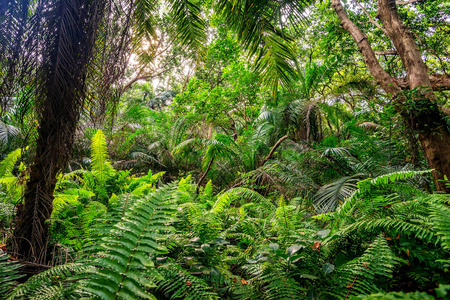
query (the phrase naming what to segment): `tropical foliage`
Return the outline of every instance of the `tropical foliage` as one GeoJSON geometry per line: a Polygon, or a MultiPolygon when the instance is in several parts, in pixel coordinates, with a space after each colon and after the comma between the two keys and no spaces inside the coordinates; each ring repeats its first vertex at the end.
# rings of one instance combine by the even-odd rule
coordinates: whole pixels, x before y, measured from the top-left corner
{"type": "Polygon", "coordinates": [[[183,0],[153,1],[67,0],[33,1],[17,0],[0,5],[0,299],[411,299],[450,299],[450,172],[449,65],[448,61],[450,6],[443,1],[274,1],[234,0],[200,1],[183,0]],[[412,65],[406,53],[420,62],[412,65]]]}

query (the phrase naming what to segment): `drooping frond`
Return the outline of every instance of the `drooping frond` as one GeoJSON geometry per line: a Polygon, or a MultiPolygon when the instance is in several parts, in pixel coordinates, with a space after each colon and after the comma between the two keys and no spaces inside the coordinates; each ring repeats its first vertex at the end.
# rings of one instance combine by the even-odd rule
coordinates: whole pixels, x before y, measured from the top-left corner
{"type": "Polygon", "coordinates": [[[0,143],[7,144],[8,144],[9,140],[19,135],[21,131],[20,130],[20,129],[12,125],[9,125],[1,121],[0,122],[0,143]]]}
{"type": "Polygon", "coordinates": [[[219,3],[219,9],[228,22],[238,34],[239,38],[248,52],[250,56],[255,57],[255,63],[256,67],[262,74],[262,79],[273,87],[273,91],[276,91],[279,84],[288,85],[295,76],[296,61],[291,44],[292,40],[284,29],[283,19],[286,15],[292,26],[297,28],[301,22],[304,9],[313,1],[276,1],[266,0],[262,1],[244,0],[221,0],[219,3]]]}
{"type": "Polygon", "coordinates": [[[171,11],[173,18],[173,24],[176,29],[176,37],[182,45],[186,45],[197,52],[199,58],[201,58],[204,52],[204,48],[206,40],[206,22],[201,18],[200,3],[190,0],[169,0],[171,11]]]}
{"type": "Polygon", "coordinates": [[[233,140],[230,136],[223,134],[217,134],[214,138],[206,142],[207,148],[205,153],[202,159],[202,169],[206,169],[211,160],[226,159],[230,160],[237,156],[234,151],[233,147],[235,144],[233,140]]]}

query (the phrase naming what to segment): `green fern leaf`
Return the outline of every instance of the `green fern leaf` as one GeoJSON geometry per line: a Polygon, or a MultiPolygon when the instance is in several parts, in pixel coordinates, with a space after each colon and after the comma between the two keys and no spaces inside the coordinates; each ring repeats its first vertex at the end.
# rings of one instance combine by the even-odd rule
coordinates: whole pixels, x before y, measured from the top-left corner
{"type": "Polygon", "coordinates": [[[91,164],[92,172],[100,184],[103,185],[105,184],[107,179],[111,176],[114,170],[109,160],[105,138],[104,133],[99,129],[96,134],[93,136],[91,144],[91,164]]]}
{"type": "Polygon", "coordinates": [[[28,147],[24,148],[19,148],[15,150],[8,154],[2,162],[0,162],[0,178],[8,174],[11,174],[13,170],[14,166],[19,158],[21,157],[22,153],[28,149],[28,147]]]}
{"type": "Polygon", "coordinates": [[[161,188],[147,196],[138,198],[130,209],[125,214],[121,221],[115,225],[109,236],[105,236],[99,240],[97,258],[90,264],[97,267],[87,274],[87,278],[81,281],[81,288],[88,294],[100,299],[135,299],[139,297],[149,299],[155,299],[153,295],[147,292],[147,288],[154,287],[153,280],[162,278],[155,269],[149,255],[156,255],[166,253],[166,249],[157,242],[166,236],[157,233],[171,231],[172,227],[165,225],[172,221],[172,216],[175,212],[174,197],[177,186],[173,184],[161,188]]]}

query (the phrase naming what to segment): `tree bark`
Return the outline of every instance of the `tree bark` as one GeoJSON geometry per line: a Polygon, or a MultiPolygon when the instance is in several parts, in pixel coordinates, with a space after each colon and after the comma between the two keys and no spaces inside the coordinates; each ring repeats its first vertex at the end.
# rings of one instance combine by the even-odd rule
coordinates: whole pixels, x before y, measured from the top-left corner
{"type": "Polygon", "coordinates": [[[433,91],[427,67],[422,58],[422,55],[417,46],[412,34],[401,19],[398,13],[396,4],[394,0],[378,0],[378,15],[384,26],[388,36],[392,41],[399,54],[407,73],[408,84],[411,89],[418,89],[418,92],[411,93],[412,109],[403,113],[410,121],[412,128],[419,132],[419,139],[430,167],[435,170],[433,176],[438,191],[449,191],[442,180],[444,175],[450,175],[450,133],[447,127],[447,123],[436,104],[437,98],[433,91]]]}
{"type": "Polygon", "coordinates": [[[39,118],[38,136],[35,156],[33,164],[29,168],[30,176],[26,186],[23,204],[18,205],[12,250],[15,255],[22,259],[36,263],[43,264],[47,263],[48,226],[46,222],[51,216],[57,174],[64,169],[72,151],[76,126],[80,115],[80,108],[85,95],[86,87],[85,83],[87,72],[95,42],[98,25],[102,18],[104,7],[104,1],[77,0],[58,0],[48,2],[49,11],[46,17],[47,31],[43,32],[46,38],[42,54],[42,63],[36,85],[36,102],[39,118]]]}
{"type": "MultiPolygon", "coordinates": [[[[450,90],[450,75],[444,74],[429,74],[429,77],[430,85],[433,91],[446,91],[450,90]]],[[[408,78],[394,78],[395,83],[401,88],[404,89],[411,89],[411,87],[408,78]]]]}
{"type": "MultiPolygon", "coordinates": [[[[357,44],[367,66],[370,72],[377,82],[393,99],[396,110],[404,117],[406,124],[419,134],[419,139],[430,167],[434,169],[433,176],[438,191],[448,191],[442,179],[450,174],[450,133],[447,128],[445,120],[436,103],[436,98],[427,68],[422,58],[419,50],[412,35],[400,18],[397,11],[395,0],[378,0],[378,16],[384,26],[384,31],[392,41],[398,53],[407,72],[407,84],[410,89],[417,89],[418,93],[412,93],[412,99],[408,99],[402,91],[398,81],[391,77],[381,66],[366,36],[347,16],[340,0],[332,0],[332,6],[340,19],[344,29],[350,33],[357,44]]],[[[447,81],[447,76],[439,76],[443,84],[447,81]]]]}

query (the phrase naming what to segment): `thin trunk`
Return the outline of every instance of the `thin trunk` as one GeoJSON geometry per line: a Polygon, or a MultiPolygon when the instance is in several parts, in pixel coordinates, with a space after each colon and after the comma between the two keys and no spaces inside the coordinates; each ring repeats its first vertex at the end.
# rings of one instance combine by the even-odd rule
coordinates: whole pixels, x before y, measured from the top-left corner
{"type": "Polygon", "coordinates": [[[202,175],[199,180],[197,184],[196,192],[197,196],[199,193],[199,189],[202,182],[210,170],[212,166],[214,159],[215,158],[212,158],[209,163],[206,170],[202,175]]]}
{"type": "Polygon", "coordinates": [[[210,140],[212,136],[213,125],[214,124],[210,123],[208,131],[208,136],[206,137],[210,140]]]}
{"type": "Polygon", "coordinates": [[[236,127],[234,119],[233,120],[230,116],[230,120],[231,126],[230,126],[233,132],[233,135],[232,136],[234,141],[236,141],[238,137],[238,133],[236,127]]]}

